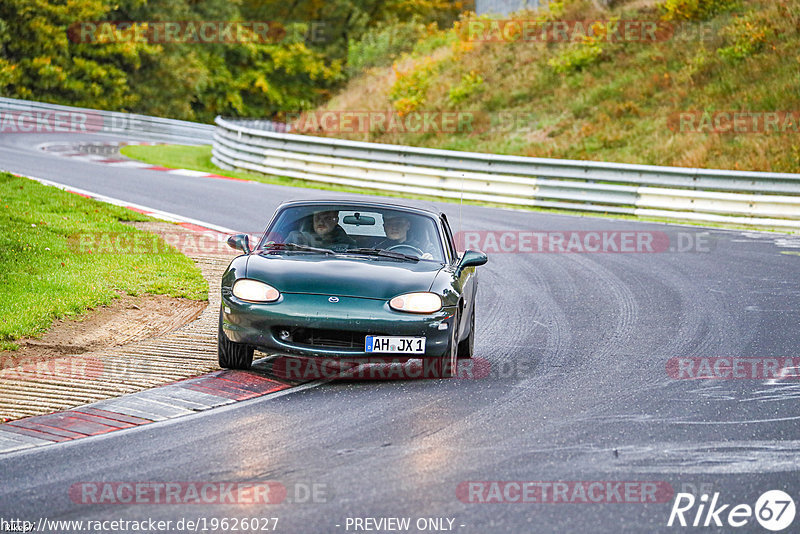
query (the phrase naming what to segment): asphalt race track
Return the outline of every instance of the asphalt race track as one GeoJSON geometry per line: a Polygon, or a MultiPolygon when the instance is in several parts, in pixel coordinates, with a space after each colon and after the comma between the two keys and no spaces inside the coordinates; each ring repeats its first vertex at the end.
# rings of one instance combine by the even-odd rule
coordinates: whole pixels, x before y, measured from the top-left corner
{"type": "MultiPolygon", "coordinates": [[[[719,503],[754,505],[763,492],[780,488],[800,503],[800,382],[796,379],[684,380],[669,375],[670,358],[784,358],[800,356],[800,237],[463,206],[441,203],[455,229],[496,232],[664,232],[675,243],[700,239],[703,244],[685,252],[627,253],[540,253],[488,250],[490,262],[480,269],[476,357],[488,362],[489,376],[471,379],[333,382],[275,397],[266,397],[130,430],[0,456],[0,517],[33,520],[193,520],[218,518],[278,518],[277,532],[364,532],[378,524],[354,519],[411,518],[408,532],[435,532],[437,523],[417,519],[444,518],[442,526],[458,533],[707,531],[711,528],[666,526],[677,492],[719,494],[719,503]],[[277,481],[289,491],[280,504],[85,504],[70,496],[70,487],[85,482],[240,482],[277,481]],[[476,502],[461,490],[468,481],[573,482],[651,481],[673,489],[661,502],[616,502],[613,491],[599,502],[476,502]]],[[[281,200],[350,196],[306,189],[175,175],[153,171],[107,167],[48,155],[35,147],[47,141],[111,140],[100,136],[6,135],[0,138],[0,167],[237,230],[259,232],[281,200]]],[[[752,518],[741,529],[725,524],[724,532],[768,532],[752,518]]],[[[798,531],[799,519],[785,532],[798,531]]],[[[514,492],[498,500],[514,501],[514,492]]],[[[697,506],[685,517],[693,521],[697,506]]]]}

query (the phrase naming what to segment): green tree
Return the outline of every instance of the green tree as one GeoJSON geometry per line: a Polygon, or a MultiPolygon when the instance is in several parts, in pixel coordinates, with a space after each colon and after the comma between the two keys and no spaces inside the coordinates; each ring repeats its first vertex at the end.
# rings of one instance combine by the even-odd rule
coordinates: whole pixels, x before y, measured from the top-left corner
{"type": "Polygon", "coordinates": [[[192,120],[211,121],[215,115],[259,117],[271,117],[282,112],[308,109],[320,104],[343,79],[343,69],[350,43],[378,24],[401,17],[441,22],[462,8],[461,3],[444,0],[292,0],[286,1],[268,0],[78,0],[3,0],[0,4],[0,95],[103,109],[127,111],[192,120]],[[287,31],[284,37],[270,42],[199,43],[195,42],[151,43],[78,33],[68,33],[78,23],[101,21],[119,23],[154,21],[272,21],[281,23],[287,31]]]}
{"type": "Polygon", "coordinates": [[[147,46],[133,46],[122,43],[112,43],[102,46],[69,42],[67,28],[75,22],[97,20],[105,16],[112,7],[105,0],[64,1],[56,3],[45,0],[4,0],[0,5],[0,76],[0,92],[6,96],[47,100],[52,102],[105,109],[127,109],[135,105],[139,98],[128,88],[126,72],[137,68],[140,62],[140,54],[147,46]]]}

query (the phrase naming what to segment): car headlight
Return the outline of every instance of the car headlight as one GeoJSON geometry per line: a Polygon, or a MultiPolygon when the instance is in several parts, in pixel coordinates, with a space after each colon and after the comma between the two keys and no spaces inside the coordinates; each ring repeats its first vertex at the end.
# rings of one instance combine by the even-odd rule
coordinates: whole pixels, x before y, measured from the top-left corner
{"type": "Polygon", "coordinates": [[[415,293],[410,293],[397,296],[390,300],[389,304],[392,309],[399,311],[414,313],[433,313],[440,310],[442,306],[441,298],[437,294],[429,292],[419,292],[415,293]]]}
{"type": "Polygon", "coordinates": [[[248,279],[239,279],[234,284],[232,290],[234,296],[242,300],[253,302],[273,302],[279,299],[280,293],[277,289],[265,283],[259,281],[248,279]]]}

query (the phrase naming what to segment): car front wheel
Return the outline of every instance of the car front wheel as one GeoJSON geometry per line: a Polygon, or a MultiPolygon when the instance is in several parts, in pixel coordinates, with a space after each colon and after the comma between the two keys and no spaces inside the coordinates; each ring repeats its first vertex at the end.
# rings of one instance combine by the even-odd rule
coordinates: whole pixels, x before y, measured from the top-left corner
{"type": "Polygon", "coordinates": [[[253,360],[254,348],[250,346],[233,342],[228,339],[222,328],[222,317],[220,313],[220,318],[218,334],[218,359],[220,367],[228,369],[237,369],[246,370],[250,368],[253,360]]]}
{"type": "Polygon", "coordinates": [[[474,353],[475,327],[475,308],[474,304],[471,311],[470,326],[470,332],[467,338],[458,344],[458,358],[467,359],[472,358],[474,353]]]}
{"type": "Polygon", "coordinates": [[[457,314],[452,322],[451,335],[447,350],[445,354],[439,357],[438,368],[440,378],[451,378],[456,376],[458,360],[458,341],[457,328],[460,321],[457,314]]]}

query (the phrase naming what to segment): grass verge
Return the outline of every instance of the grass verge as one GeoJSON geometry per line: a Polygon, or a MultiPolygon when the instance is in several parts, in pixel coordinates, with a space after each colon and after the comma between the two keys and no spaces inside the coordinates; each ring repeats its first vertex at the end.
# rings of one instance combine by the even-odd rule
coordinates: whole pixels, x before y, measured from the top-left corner
{"type": "Polygon", "coordinates": [[[392,196],[403,198],[427,199],[430,197],[395,194],[385,191],[356,188],[279,176],[271,176],[253,172],[234,170],[225,170],[218,167],[211,161],[211,145],[198,146],[186,145],[129,145],[121,147],[120,152],[124,156],[150,164],[172,168],[179,168],[206,172],[231,177],[271,184],[318,189],[323,190],[392,196]]]}
{"type": "MultiPolygon", "coordinates": [[[[221,169],[211,162],[211,146],[159,145],[131,145],[122,147],[120,151],[124,156],[150,164],[172,168],[180,168],[205,172],[264,183],[297,187],[399,198],[457,203],[457,199],[426,196],[342,186],[320,182],[309,181],[236,170],[232,171],[221,169]]],[[[543,212],[574,216],[688,225],[713,228],[754,230],[787,233],[800,233],[791,229],[758,227],[746,225],[706,222],[687,220],[645,217],[597,212],[590,212],[526,206],[512,206],[501,204],[464,200],[464,204],[503,208],[513,208],[536,212],[543,212]]]]}
{"type": "Polygon", "coordinates": [[[144,254],[85,253],[75,244],[74,236],[83,233],[107,235],[111,238],[141,239],[151,244],[156,238],[151,234],[134,228],[124,222],[153,220],[148,217],[123,208],[85,198],[8,173],[0,172],[0,270],[4,275],[0,280],[0,350],[13,350],[17,348],[13,340],[39,334],[46,330],[56,318],[75,317],[94,307],[108,303],[122,293],[133,295],[147,293],[207,300],[208,286],[193,261],[158,239],[158,250],[169,249],[175,253],[144,254]]]}

